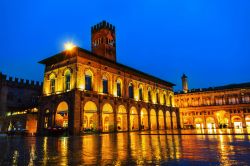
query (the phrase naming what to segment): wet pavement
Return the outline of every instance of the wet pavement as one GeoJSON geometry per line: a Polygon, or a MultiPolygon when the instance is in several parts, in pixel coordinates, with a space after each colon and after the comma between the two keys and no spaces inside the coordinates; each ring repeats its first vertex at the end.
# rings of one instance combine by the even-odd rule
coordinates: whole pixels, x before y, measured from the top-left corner
{"type": "Polygon", "coordinates": [[[4,136],[0,136],[0,165],[87,165],[250,165],[250,160],[249,156],[250,152],[250,130],[241,130],[243,129],[231,130],[226,129],[222,130],[187,130],[140,132],[109,134],[102,134],[88,135],[80,137],[26,137],[14,136],[10,137],[4,136]],[[214,135],[207,135],[211,133],[214,135]]]}

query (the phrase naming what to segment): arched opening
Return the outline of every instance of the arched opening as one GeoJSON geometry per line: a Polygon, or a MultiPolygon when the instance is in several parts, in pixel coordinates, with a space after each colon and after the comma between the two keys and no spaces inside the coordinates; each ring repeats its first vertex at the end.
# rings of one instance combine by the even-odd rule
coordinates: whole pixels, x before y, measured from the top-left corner
{"type": "Polygon", "coordinates": [[[242,121],[241,117],[237,116],[233,116],[232,119],[232,121],[234,128],[239,129],[243,128],[242,127],[242,121]]]}
{"type": "Polygon", "coordinates": [[[56,78],[54,73],[52,73],[52,75],[51,73],[49,77],[50,83],[50,93],[53,94],[55,93],[55,78],[56,78]]]}
{"type": "Polygon", "coordinates": [[[215,113],[218,123],[218,127],[221,128],[227,128],[228,126],[228,119],[224,117],[226,117],[226,111],[222,110],[217,112],[216,111],[216,115],[215,113]]]}
{"type": "Polygon", "coordinates": [[[92,72],[90,70],[86,70],[88,71],[85,71],[85,90],[87,90],[91,91],[93,88],[92,89],[93,76],[92,72]]]}
{"type": "Polygon", "coordinates": [[[139,125],[137,124],[139,124],[138,120],[139,121],[138,117],[138,113],[135,107],[131,107],[130,112],[130,129],[131,131],[138,130],[139,130],[139,125]]]}
{"type": "Polygon", "coordinates": [[[159,130],[163,130],[164,128],[164,117],[163,112],[164,111],[160,110],[159,109],[158,116],[159,130]]]}
{"type": "Polygon", "coordinates": [[[98,129],[98,122],[97,107],[95,103],[91,101],[88,101],[84,106],[84,110],[83,125],[82,130],[85,131],[97,131],[98,129]]]}
{"type": "Polygon", "coordinates": [[[129,98],[134,99],[134,87],[132,83],[129,83],[129,88],[128,86],[129,94],[129,98]]]}
{"type": "Polygon", "coordinates": [[[107,103],[103,105],[102,114],[102,121],[103,119],[102,126],[103,132],[109,132],[114,131],[114,118],[113,109],[111,105],[107,103]]]}
{"type": "Polygon", "coordinates": [[[151,130],[157,130],[157,122],[156,111],[153,109],[151,109],[150,112],[150,118],[151,126],[151,130]]]}
{"type": "Polygon", "coordinates": [[[183,120],[183,127],[189,129],[193,129],[192,118],[190,117],[184,117],[183,120]]]}
{"type": "Polygon", "coordinates": [[[108,78],[105,76],[103,76],[102,81],[102,85],[103,89],[102,92],[106,94],[108,94],[108,78]]]}
{"type": "Polygon", "coordinates": [[[117,119],[117,130],[120,131],[127,131],[127,113],[126,109],[124,105],[120,105],[118,106],[117,119]]]}
{"type": "Polygon", "coordinates": [[[171,129],[172,128],[171,123],[171,119],[170,112],[168,111],[166,111],[166,123],[167,127],[166,125],[167,129],[171,129]]]}
{"type": "Polygon", "coordinates": [[[141,83],[139,86],[139,100],[142,101],[143,99],[143,89],[141,83]]]}
{"type": "Polygon", "coordinates": [[[68,126],[68,108],[69,110],[68,104],[64,101],[62,102],[60,102],[57,108],[55,118],[55,125],[56,127],[60,127],[67,128],[68,126]]]}
{"type": "Polygon", "coordinates": [[[119,79],[117,79],[116,84],[117,92],[117,96],[120,97],[121,97],[122,93],[122,81],[119,79]]]}
{"type": "Polygon", "coordinates": [[[209,117],[207,118],[206,119],[206,128],[211,129],[215,129],[216,128],[215,123],[215,121],[213,117],[209,117]]]}
{"type": "Polygon", "coordinates": [[[148,88],[148,102],[152,102],[152,99],[151,90],[152,89],[148,88]]]}
{"type": "Polygon", "coordinates": [[[250,128],[250,115],[248,117],[247,115],[245,119],[246,123],[246,127],[249,128],[250,128]]]}
{"type": "Polygon", "coordinates": [[[146,109],[144,108],[142,108],[141,111],[141,129],[143,130],[147,130],[149,128],[148,123],[148,114],[146,109]]]}
{"type": "Polygon", "coordinates": [[[65,89],[66,91],[70,91],[71,89],[71,73],[69,69],[66,70],[64,76],[65,74],[65,89]]]}
{"type": "Polygon", "coordinates": [[[199,129],[203,129],[204,127],[203,120],[200,118],[195,118],[195,128],[199,129]]]}
{"type": "Polygon", "coordinates": [[[173,125],[173,129],[177,129],[177,120],[176,113],[174,112],[172,112],[172,119],[173,125]]]}

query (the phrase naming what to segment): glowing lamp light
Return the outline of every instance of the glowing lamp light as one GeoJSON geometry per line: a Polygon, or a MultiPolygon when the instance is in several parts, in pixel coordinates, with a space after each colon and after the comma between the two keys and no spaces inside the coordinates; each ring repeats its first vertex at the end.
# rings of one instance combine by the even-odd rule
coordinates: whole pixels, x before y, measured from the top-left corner
{"type": "Polygon", "coordinates": [[[72,42],[68,42],[64,44],[64,46],[65,50],[69,50],[69,51],[73,49],[75,47],[76,47],[72,42]]]}

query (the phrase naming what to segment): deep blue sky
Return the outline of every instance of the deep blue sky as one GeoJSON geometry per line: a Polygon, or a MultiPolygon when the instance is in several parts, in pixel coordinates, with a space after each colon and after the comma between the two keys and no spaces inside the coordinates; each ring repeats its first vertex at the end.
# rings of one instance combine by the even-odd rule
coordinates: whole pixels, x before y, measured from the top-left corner
{"type": "Polygon", "coordinates": [[[72,0],[68,1],[58,0],[43,0],[39,1],[31,0],[1,0],[0,3],[0,71],[6,74],[27,79],[32,79],[42,81],[43,75],[44,67],[36,62],[55,54],[63,50],[63,43],[67,41],[72,41],[79,46],[90,50],[90,27],[95,24],[105,19],[116,26],[117,44],[117,58],[119,62],[172,82],[178,85],[175,89],[181,88],[181,82],[180,78],[182,73],[186,73],[189,78],[189,88],[197,88],[222,85],[232,83],[250,82],[250,0],[244,0],[141,0],[121,1],[117,0],[95,1],[72,0]]]}

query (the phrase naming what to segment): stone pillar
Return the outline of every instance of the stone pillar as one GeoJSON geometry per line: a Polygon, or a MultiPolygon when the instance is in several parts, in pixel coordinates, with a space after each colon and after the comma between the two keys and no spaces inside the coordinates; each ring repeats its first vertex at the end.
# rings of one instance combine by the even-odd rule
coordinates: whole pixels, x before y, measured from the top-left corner
{"type": "Polygon", "coordinates": [[[101,103],[101,99],[99,98],[98,104],[97,108],[98,108],[97,112],[98,118],[98,132],[102,132],[103,131],[102,120],[102,116],[101,103]]]}
{"type": "Polygon", "coordinates": [[[130,109],[128,108],[130,108],[128,104],[127,109],[127,127],[128,131],[131,131],[130,124],[130,109]]]}
{"type": "Polygon", "coordinates": [[[151,120],[150,111],[151,111],[149,106],[148,108],[148,130],[151,130],[151,120]]]}
{"type": "Polygon", "coordinates": [[[166,122],[167,124],[166,119],[166,110],[165,108],[163,113],[164,121],[164,128],[166,131],[167,127],[166,122]]]}
{"type": "Polygon", "coordinates": [[[118,108],[116,103],[115,101],[114,108],[114,114],[113,112],[114,116],[114,132],[117,132],[117,116],[118,108]]]}
{"type": "Polygon", "coordinates": [[[157,130],[159,130],[159,122],[158,111],[160,110],[156,109],[155,108],[156,112],[156,120],[157,126],[157,130]]]}
{"type": "Polygon", "coordinates": [[[80,135],[80,121],[81,115],[80,117],[81,106],[81,102],[80,91],[76,90],[72,91],[73,94],[68,94],[71,95],[72,95],[73,98],[71,102],[70,100],[71,103],[68,103],[69,107],[69,114],[68,118],[69,124],[68,123],[69,134],[72,135],[80,135]]]}
{"type": "Polygon", "coordinates": [[[139,131],[143,130],[142,129],[141,122],[141,111],[139,107],[138,110],[138,116],[139,120],[138,118],[139,127],[139,131]]]}
{"type": "Polygon", "coordinates": [[[242,118],[243,118],[242,121],[242,127],[245,128],[246,128],[246,121],[244,111],[243,111],[242,115],[243,113],[242,118]]]}

